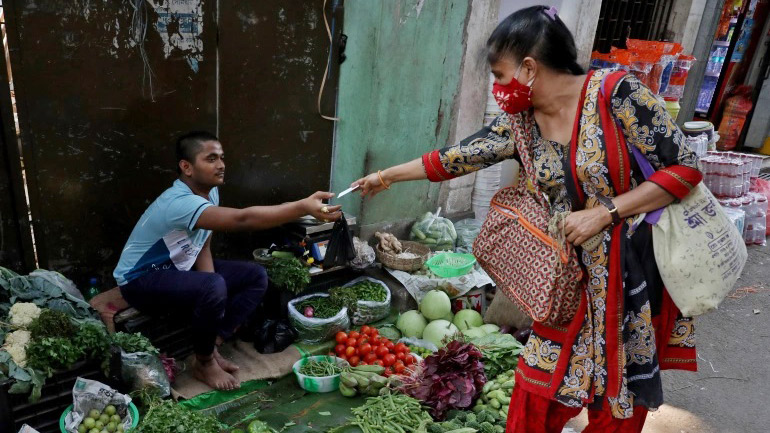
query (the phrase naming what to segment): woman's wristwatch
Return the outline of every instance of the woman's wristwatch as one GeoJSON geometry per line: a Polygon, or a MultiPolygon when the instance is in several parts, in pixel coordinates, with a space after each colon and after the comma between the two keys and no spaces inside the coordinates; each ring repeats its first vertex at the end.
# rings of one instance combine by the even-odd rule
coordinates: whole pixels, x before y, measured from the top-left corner
{"type": "Polygon", "coordinates": [[[604,196],[596,193],[596,198],[601,204],[607,208],[612,218],[612,226],[619,224],[621,220],[618,210],[610,198],[604,196]]]}

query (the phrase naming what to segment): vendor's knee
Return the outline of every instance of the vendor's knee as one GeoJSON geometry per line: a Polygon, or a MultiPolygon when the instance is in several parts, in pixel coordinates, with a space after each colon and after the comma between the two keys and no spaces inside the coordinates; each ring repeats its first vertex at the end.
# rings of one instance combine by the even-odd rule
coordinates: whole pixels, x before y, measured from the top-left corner
{"type": "Polygon", "coordinates": [[[212,273],[206,276],[200,287],[201,292],[198,300],[199,308],[211,311],[224,311],[227,300],[227,288],[225,280],[220,274],[212,273]]]}
{"type": "Polygon", "coordinates": [[[249,265],[251,273],[251,280],[253,283],[253,285],[262,289],[266,289],[268,285],[268,277],[265,268],[258,264],[254,263],[250,263],[249,265]]]}

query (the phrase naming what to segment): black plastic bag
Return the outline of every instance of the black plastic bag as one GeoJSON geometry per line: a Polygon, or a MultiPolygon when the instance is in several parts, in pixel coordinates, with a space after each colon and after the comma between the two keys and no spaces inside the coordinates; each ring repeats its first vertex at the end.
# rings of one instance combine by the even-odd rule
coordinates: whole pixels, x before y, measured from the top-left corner
{"type": "Polygon", "coordinates": [[[263,322],[261,326],[257,331],[254,337],[254,346],[257,351],[263,354],[268,354],[281,352],[294,342],[297,337],[297,333],[289,323],[284,319],[276,320],[272,319],[268,319],[263,322]]]}
{"type": "Polygon", "coordinates": [[[328,269],[337,266],[346,266],[350,261],[356,257],[356,253],[352,236],[349,230],[346,218],[343,213],[341,217],[334,225],[324,259],[323,266],[328,269]]]}

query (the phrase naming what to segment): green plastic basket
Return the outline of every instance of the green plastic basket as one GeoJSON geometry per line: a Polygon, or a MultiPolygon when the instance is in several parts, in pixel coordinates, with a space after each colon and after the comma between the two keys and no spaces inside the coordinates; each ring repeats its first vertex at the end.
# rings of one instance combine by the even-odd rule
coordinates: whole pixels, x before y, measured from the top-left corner
{"type": "Polygon", "coordinates": [[[461,276],[468,273],[476,262],[476,258],[471,254],[447,252],[449,253],[439,253],[428,260],[426,264],[432,272],[441,277],[447,278],[461,276]]]}
{"type": "MultiPolygon", "coordinates": [[[[139,413],[137,408],[133,402],[129,402],[128,409],[132,417],[132,429],[138,426],[139,419],[139,413]]],[[[70,404],[65,410],[60,417],[59,425],[61,433],[68,433],[65,426],[65,419],[68,414],[72,411],[74,406],[70,404]]]]}

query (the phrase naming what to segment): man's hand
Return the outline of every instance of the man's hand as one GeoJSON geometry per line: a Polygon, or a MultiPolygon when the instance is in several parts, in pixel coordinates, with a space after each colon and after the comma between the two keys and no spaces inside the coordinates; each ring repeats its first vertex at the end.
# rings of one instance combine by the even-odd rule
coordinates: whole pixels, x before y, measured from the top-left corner
{"type": "Polygon", "coordinates": [[[314,217],[319,220],[327,222],[337,220],[341,217],[342,213],[340,212],[341,206],[337,205],[332,206],[324,203],[323,200],[331,199],[336,194],[328,192],[323,192],[319,191],[306,198],[301,201],[302,206],[306,213],[314,217]]]}
{"type": "Polygon", "coordinates": [[[612,217],[606,207],[600,205],[593,208],[571,213],[564,221],[563,226],[567,240],[574,245],[580,245],[596,234],[600,232],[612,222],[612,217]]]}

